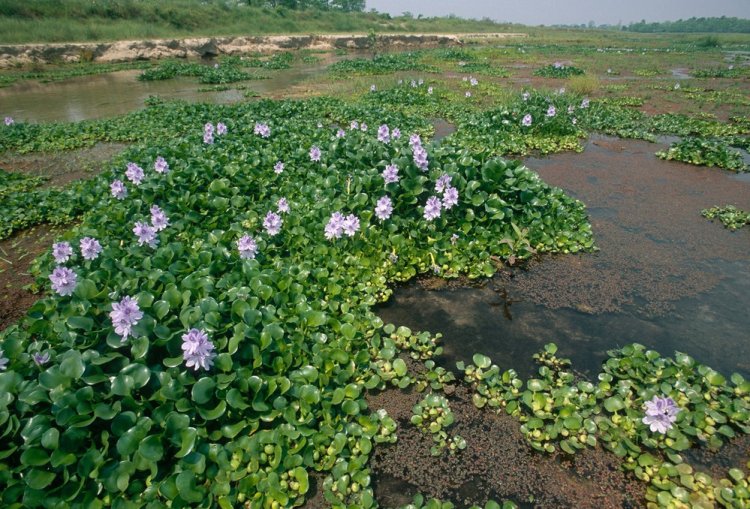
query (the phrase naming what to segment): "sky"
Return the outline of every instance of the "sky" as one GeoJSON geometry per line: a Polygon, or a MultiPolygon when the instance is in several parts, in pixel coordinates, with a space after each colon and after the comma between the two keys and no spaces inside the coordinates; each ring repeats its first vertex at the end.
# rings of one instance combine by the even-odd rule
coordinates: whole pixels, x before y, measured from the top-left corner
{"type": "Polygon", "coordinates": [[[750,0],[366,0],[367,10],[373,8],[379,11],[397,15],[407,11],[415,15],[421,14],[425,16],[442,16],[453,14],[465,18],[481,18],[488,17],[497,21],[506,21],[528,25],[579,24],[593,21],[597,24],[627,24],[645,19],[647,21],[670,21],[695,17],[729,17],[750,18],[750,0]]]}

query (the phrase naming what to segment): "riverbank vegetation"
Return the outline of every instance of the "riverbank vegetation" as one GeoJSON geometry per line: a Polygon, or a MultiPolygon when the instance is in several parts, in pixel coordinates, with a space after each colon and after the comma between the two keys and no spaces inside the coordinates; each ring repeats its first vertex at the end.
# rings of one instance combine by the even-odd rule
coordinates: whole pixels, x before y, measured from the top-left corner
{"type": "Polygon", "coordinates": [[[289,8],[285,1],[276,6],[218,0],[205,1],[193,0],[164,0],[149,2],[130,0],[120,0],[109,2],[92,2],[84,0],[73,0],[62,2],[28,2],[24,0],[8,0],[0,3],[0,44],[61,42],[105,41],[163,38],[181,38],[203,36],[334,33],[408,33],[452,33],[509,31],[516,27],[487,20],[467,20],[459,18],[416,18],[410,15],[393,17],[387,14],[372,13],[333,4],[324,9],[316,5],[306,5],[301,8],[289,8]]]}

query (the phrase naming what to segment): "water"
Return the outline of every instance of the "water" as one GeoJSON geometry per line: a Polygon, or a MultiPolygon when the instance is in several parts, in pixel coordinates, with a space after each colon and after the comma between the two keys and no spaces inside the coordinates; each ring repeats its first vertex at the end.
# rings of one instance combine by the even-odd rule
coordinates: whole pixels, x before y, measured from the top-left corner
{"type": "Polygon", "coordinates": [[[426,285],[412,284],[397,290],[390,302],[378,309],[383,321],[444,334],[443,364],[452,367],[457,360],[469,361],[475,351],[488,355],[503,368],[513,367],[525,377],[535,370],[531,356],[549,342],[557,342],[561,356],[572,358],[575,368],[591,376],[597,374],[608,350],[636,341],[669,356],[680,350],[725,373],[737,372],[750,376],[750,260],[747,255],[750,239],[747,229],[733,233],[700,217],[700,209],[730,202],[744,209],[750,208],[750,182],[727,172],[660,160],[652,155],[664,145],[594,136],[582,154],[563,153],[544,159],[527,159],[526,165],[538,171],[544,180],[558,186],[587,203],[599,252],[579,255],[544,256],[525,270],[509,269],[480,288],[425,289],[426,285]]]}
{"type": "MultiPolygon", "coordinates": [[[[179,99],[197,102],[222,103],[231,103],[245,100],[244,91],[232,90],[217,92],[198,92],[202,88],[208,88],[212,86],[198,83],[198,78],[182,77],[160,81],[138,81],[141,70],[129,70],[105,74],[79,77],[59,82],[41,83],[34,81],[24,81],[5,88],[0,88],[0,114],[14,117],[17,121],[34,122],[77,121],[110,117],[143,108],[145,100],[150,96],[158,96],[164,99],[179,99]]],[[[325,72],[327,65],[341,58],[329,55],[317,63],[303,65],[280,71],[263,71],[272,78],[263,80],[255,80],[227,85],[231,87],[242,85],[251,91],[264,95],[274,94],[325,72]]]]}

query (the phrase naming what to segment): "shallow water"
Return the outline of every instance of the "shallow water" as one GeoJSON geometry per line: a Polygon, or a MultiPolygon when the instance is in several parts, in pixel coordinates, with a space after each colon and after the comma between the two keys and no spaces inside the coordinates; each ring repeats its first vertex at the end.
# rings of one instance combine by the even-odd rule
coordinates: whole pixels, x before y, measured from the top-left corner
{"type": "Polygon", "coordinates": [[[526,377],[535,370],[531,356],[547,342],[557,342],[561,355],[572,359],[575,368],[591,376],[596,374],[608,350],[636,341],[669,356],[678,349],[723,372],[750,375],[750,256],[750,230],[731,232],[700,217],[700,210],[718,204],[732,203],[741,208],[750,208],[750,182],[729,172],[660,160],[652,155],[664,145],[594,136],[582,154],[569,153],[525,161],[548,183],[559,186],[587,204],[599,252],[579,255],[544,256],[525,270],[513,269],[497,276],[481,288],[446,288],[431,291],[416,283],[396,290],[391,301],[378,310],[384,321],[444,334],[444,363],[452,367],[456,360],[469,360],[474,352],[486,353],[502,368],[513,368],[526,377]]]}
{"type": "MultiPolygon", "coordinates": [[[[198,78],[182,77],[160,81],[138,81],[141,70],[129,70],[97,75],[78,77],[59,82],[45,83],[34,81],[25,81],[0,89],[0,114],[12,116],[18,121],[31,122],[77,121],[110,117],[130,112],[144,107],[144,103],[149,96],[158,96],[164,99],[181,99],[195,102],[230,103],[245,100],[244,91],[230,89],[222,92],[200,92],[199,89],[213,87],[198,82],[198,78]]],[[[326,71],[327,65],[342,58],[328,55],[318,63],[297,65],[289,69],[274,71],[259,70],[270,79],[257,80],[228,84],[229,88],[241,85],[261,95],[276,93],[326,71]]]]}

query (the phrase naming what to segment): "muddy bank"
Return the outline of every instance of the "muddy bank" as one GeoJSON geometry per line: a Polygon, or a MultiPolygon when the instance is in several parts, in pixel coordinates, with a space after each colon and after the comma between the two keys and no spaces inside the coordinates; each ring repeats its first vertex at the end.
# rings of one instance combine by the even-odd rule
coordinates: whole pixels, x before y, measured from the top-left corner
{"type": "MultiPolygon", "coordinates": [[[[0,46],[0,68],[7,68],[34,63],[50,63],[91,61],[105,63],[171,58],[209,58],[221,55],[228,55],[303,49],[322,50],[345,49],[366,49],[371,47],[373,42],[367,35],[361,34],[345,35],[296,35],[215,37],[86,43],[7,45],[0,46]]],[[[497,33],[493,34],[385,34],[376,36],[375,46],[380,49],[387,48],[402,49],[420,47],[459,45],[466,39],[491,39],[524,37],[528,34],[514,33],[497,33]]]]}
{"type": "Polygon", "coordinates": [[[614,509],[644,506],[645,484],[626,474],[619,467],[619,459],[600,449],[586,449],[573,457],[560,453],[549,455],[538,453],[527,444],[519,430],[520,425],[513,417],[477,409],[471,402],[471,391],[463,386],[458,386],[449,399],[456,421],[449,431],[465,438],[468,448],[454,455],[446,453],[437,458],[431,455],[432,438],[410,423],[412,407],[425,394],[390,389],[369,398],[371,408],[383,408],[399,423],[397,443],[377,446],[371,460],[376,498],[384,507],[396,507],[410,502],[414,494],[420,492],[427,496],[451,500],[460,507],[467,507],[474,503],[482,505],[489,499],[514,501],[526,507],[565,507],[614,509]]]}

